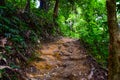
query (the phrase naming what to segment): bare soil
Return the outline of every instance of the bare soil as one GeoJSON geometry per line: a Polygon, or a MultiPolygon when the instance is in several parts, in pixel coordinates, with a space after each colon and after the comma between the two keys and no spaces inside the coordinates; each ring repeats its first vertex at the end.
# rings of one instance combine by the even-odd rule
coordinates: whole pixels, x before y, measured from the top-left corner
{"type": "Polygon", "coordinates": [[[107,80],[107,70],[104,69],[99,65],[98,64],[94,58],[87,54],[88,53],[80,41],[76,39],[66,38],[61,38],[61,39],[48,43],[50,42],[43,42],[41,48],[37,50],[38,54],[38,59],[37,59],[31,63],[29,67],[26,68],[27,74],[30,80],[107,80]]]}

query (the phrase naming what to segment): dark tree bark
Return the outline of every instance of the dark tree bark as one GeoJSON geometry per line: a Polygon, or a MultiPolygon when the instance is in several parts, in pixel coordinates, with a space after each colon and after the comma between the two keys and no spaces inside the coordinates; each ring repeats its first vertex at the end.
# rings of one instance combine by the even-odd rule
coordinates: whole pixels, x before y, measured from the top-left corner
{"type": "Polygon", "coordinates": [[[39,5],[40,3],[39,9],[41,9],[47,11],[48,11],[50,3],[50,1],[48,0],[39,0],[39,5]]]}
{"type": "Polygon", "coordinates": [[[107,0],[106,3],[107,11],[108,15],[107,13],[108,17],[108,24],[110,39],[109,52],[109,56],[108,63],[109,61],[108,68],[109,69],[108,76],[108,80],[120,80],[120,34],[117,22],[116,11],[116,0],[107,0]]]}
{"type": "Polygon", "coordinates": [[[5,4],[5,0],[0,0],[0,6],[4,6],[5,4]]]}
{"type": "Polygon", "coordinates": [[[46,10],[47,9],[47,5],[46,2],[47,4],[46,0],[39,0],[40,5],[39,8],[42,9],[46,10]]]}
{"type": "Polygon", "coordinates": [[[53,21],[55,21],[55,20],[58,16],[58,12],[59,4],[59,0],[56,0],[56,1],[53,14],[53,21]]]}
{"type": "Polygon", "coordinates": [[[30,13],[30,0],[27,0],[26,4],[25,9],[24,11],[30,13]]]}

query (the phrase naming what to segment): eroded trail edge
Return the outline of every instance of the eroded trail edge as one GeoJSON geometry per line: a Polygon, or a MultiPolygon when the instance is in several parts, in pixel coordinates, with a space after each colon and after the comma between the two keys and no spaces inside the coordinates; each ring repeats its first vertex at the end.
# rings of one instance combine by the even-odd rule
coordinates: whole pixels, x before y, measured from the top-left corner
{"type": "Polygon", "coordinates": [[[85,50],[83,45],[81,44],[79,40],[67,38],[61,38],[60,40],[49,43],[42,43],[42,47],[38,50],[38,55],[39,59],[35,61],[34,60],[28,68],[26,68],[27,74],[28,77],[32,80],[107,80],[107,71],[100,67],[97,63],[92,57],[88,55],[86,50],[85,50]]]}

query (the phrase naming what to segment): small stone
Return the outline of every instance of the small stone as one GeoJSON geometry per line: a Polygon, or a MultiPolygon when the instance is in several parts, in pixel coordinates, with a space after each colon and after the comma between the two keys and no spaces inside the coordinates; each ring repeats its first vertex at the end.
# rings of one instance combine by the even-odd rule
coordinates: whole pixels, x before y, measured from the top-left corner
{"type": "Polygon", "coordinates": [[[79,75],[82,75],[81,71],[80,70],[79,75]]]}

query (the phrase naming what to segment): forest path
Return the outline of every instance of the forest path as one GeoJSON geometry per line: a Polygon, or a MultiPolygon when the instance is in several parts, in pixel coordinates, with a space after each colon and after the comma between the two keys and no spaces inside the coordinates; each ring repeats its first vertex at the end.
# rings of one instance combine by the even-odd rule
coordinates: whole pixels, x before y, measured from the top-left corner
{"type": "Polygon", "coordinates": [[[83,45],[81,44],[79,40],[68,38],[62,38],[57,41],[56,41],[49,43],[42,43],[42,47],[38,50],[38,55],[39,59],[35,61],[32,62],[30,66],[26,69],[27,73],[27,76],[32,80],[107,80],[107,71],[100,67],[97,63],[92,57],[88,55],[86,50],[85,50],[83,45]]]}

